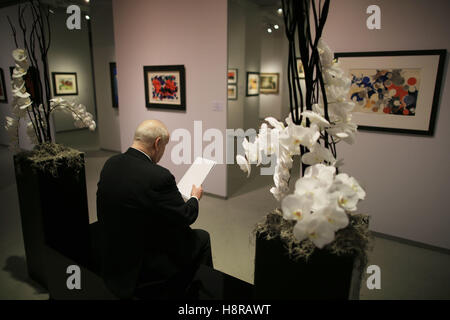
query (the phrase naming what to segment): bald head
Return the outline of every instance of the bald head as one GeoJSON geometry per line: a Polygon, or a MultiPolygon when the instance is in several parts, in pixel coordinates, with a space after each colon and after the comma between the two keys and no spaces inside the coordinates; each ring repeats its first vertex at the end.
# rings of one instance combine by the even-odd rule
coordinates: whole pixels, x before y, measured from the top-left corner
{"type": "Polygon", "coordinates": [[[169,140],[169,132],[167,128],[161,121],[157,120],[145,120],[138,126],[136,130],[134,135],[134,139],[132,147],[140,150],[144,152],[151,157],[156,164],[160,159],[164,153],[165,147],[169,140]]]}
{"type": "Polygon", "coordinates": [[[138,141],[144,144],[151,145],[155,142],[156,138],[160,137],[165,144],[169,141],[169,132],[167,128],[161,121],[157,120],[145,120],[138,126],[135,132],[134,137],[134,141],[138,141]]]}

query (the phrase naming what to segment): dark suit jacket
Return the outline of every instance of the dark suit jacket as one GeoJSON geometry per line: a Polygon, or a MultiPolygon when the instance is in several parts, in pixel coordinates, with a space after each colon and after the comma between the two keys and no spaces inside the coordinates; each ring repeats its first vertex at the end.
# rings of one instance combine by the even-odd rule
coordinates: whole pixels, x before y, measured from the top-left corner
{"type": "Polygon", "coordinates": [[[102,276],[109,289],[120,298],[131,298],[140,278],[144,274],[147,279],[161,280],[170,278],[192,264],[192,257],[190,253],[190,247],[192,243],[193,232],[189,226],[198,218],[198,202],[194,197],[185,202],[179,192],[173,175],[166,169],[152,162],[146,155],[130,147],[125,153],[114,156],[107,160],[101,172],[97,193],[97,213],[101,231],[102,276]]]}

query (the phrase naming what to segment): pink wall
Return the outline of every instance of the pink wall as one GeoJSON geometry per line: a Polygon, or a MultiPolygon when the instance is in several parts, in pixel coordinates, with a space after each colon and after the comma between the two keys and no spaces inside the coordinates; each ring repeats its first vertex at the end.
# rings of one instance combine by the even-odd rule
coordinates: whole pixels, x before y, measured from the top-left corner
{"type": "MultiPolygon", "coordinates": [[[[126,150],[131,143],[135,128],[142,120],[155,118],[164,122],[172,132],[175,128],[187,128],[193,136],[194,120],[203,120],[203,131],[209,128],[216,128],[222,131],[225,138],[226,120],[226,80],[227,58],[227,0],[174,0],[170,1],[158,0],[113,0],[114,27],[117,65],[118,66],[120,134],[122,151],[126,150]],[[143,73],[143,65],[175,65],[184,64],[186,71],[186,90],[187,112],[149,110],[145,109],[145,99],[143,73]],[[215,111],[213,107],[215,101],[219,101],[223,106],[222,110],[215,111]]],[[[218,165],[213,170],[204,185],[205,191],[222,196],[226,196],[226,165],[218,165]]],[[[178,181],[187,169],[189,165],[175,165],[170,158],[171,149],[176,143],[170,142],[160,164],[170,170],[178,181]]]]}
{"type": "MultiPolygon", "coordinates": [[[[361,204],[360,209],[372,216],[371,226],[373,230],[400,237],[450,249],[450,178],[450,145],[449,141],[450,133],[450,86],[447,55],[447,61],[445,67],[434,137],[429,137],[360,131],[355,145],[349,146],[342,144],[338,145],[338,156],[345,157],[344,171],[356,177],[366,187],[367,197],[361,204]]],[[[324,39],[335,52],[382,51],[436,49],[450,49],[450,31],[448,15],[450,11],[450,0],[394,0],[340,0],[331,2],[330,14],[324,32],[324,39]],[[368,30],[366,26],[366,8],[373,3],[381,7],[381,30],[368,30]]]]}

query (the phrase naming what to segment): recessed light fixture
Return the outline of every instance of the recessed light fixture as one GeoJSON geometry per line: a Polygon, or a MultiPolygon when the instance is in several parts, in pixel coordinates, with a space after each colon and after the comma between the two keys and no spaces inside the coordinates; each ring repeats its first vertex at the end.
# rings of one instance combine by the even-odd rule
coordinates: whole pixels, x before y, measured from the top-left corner
{"type": "Polygon", "coordinates": [[[86,20],[90,20],[90,16],[89,15],[85,15],[86,20]]]}
{"type": "Polygon", "coordinates": [[[272,33],[272,29],[269,27],[267,30],[268,33],[272,33]]]}
{"type": "Polygon", "coordinates": [[[275,24],[274,27],[274,29],[278,30],[279,29],[279,25],[277,24],[275,24]]]}
{"type": "Polygon", "coordinates": [[[277,11],[277,12],[280,16],[283,12],[282,8],[278,8],[277,11]]]}
{"type": "Polygon", "coordinates": [[[89,3],[91,1],[89,0],[85,0],[86,3],[89,3]]]}

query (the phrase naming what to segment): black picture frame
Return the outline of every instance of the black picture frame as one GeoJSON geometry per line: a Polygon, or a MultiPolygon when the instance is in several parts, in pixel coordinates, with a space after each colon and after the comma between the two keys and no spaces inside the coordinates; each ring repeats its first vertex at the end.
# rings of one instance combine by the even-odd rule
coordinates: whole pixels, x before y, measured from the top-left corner
{"type": "Polygon", "coordinates": [[[279,92],[279,86],[280,74],[278,73],[262,73],[261,71],[260,76],[260,91],[259,89],[260,94],[278,94],[279,92]],[[263,88],[262,84],[264,84],[264,79],[262,78],[272,78],[272,83],[276,86],[273,88],[263,88]]]}
{"type": "Polygon", "coordinates": [[[238,88],[236,84],[228,84],[227,89],[227,99],[230,100],[237,100],[238,98],[238,88]],[[235,94],[234,95],[230,95],[230,88],[232,88],[233,89],[235,94]]]}
{"type": "Polygon", "coordinates": [[[118,91],[117,72],[117,67],[116,62],[110,62],[109,64],[110,74],[111,94],[112,102],[112,106],[113,108],[117,108],[119,107],[118,96],[118,91]]]}
{"type": "MultiPolygon", "coordinates": [[[[145,105],[147,109],[153,109],[151,108],[160,109],[186,111],[186,102],[185,65],[159,65],[157,66],[144,66],[143,69],[145,88],[145,105]],[[177,90],[173,92],[178,92],[177,98],[172,102],[170,102],[171,98],[165,98],[166,93],[164,91],[169,90],[169,97],[174,95],[170,94],[171,88],[166,88],[165,85],[163,92],[159,89],[154,88],[153,83],[149,84],[149,78],[152,74],[156,77],[174,77],[175,83],[177,90]],[[177,78],[179,83],[180,84],[176,84],[177,78]],[[152,94],[150,94],[150,90],[152,90],[152,94]]],[[[161,85],[161,81],[165,81],[165,79],[157,80],[161,85]]]]}
{"type": "MultiPolygon", "coordinates": [[[[444,68],[447,51],[444,49],[438,49],[434,50],[414,50],[392,51],[356,52],[343,52],[335,53],[334,56],[337,60],[342,62],[347,60],[347,64],[350,65],[353,58],[381,59],[385,56],[387,61],[410,59],[414,65],[414,58],[422,56],[434,56],[437,67],[432,69],[430,66],[423,66],[430,69],[429,73],[434,81],[434,88],[419,89],[427,93],[428,99],[423,103],[427,108],[424,119],[429,119],[422,123],[423,129],[418,129],[408,128],[407,125],[399,125],[399,127],[387,127],[382,124],[376,125],[358,124],[358,129],[373,131],[387,132],[430,136],[434,135],[436,119],[437,115],[441,91],[441,86],[444,73],[444,68]]],[[[383,68],[395,70],[393,67],[381,67],[383,68]]],[[[419,105],[418,97],[415,104],[419,105]]],[[[417,61],[417,65],[421,64],[417,61]]]]}
{"type": "Polygon", "coordinates": [[[2,68],[0,68],[0,91],[1,89],[0,96],[0,103],[8,103],[8,99],[7,95],[5,82],[4,73],[2,68]]]}
{"type": "Polygon", "coordinates": [[[238,69],[236,68],[229,68],[227,72],[228,72],[227,77],[227,83],[230,84],[237,84],[238,82],[238,69]],[[230,79],[230,72],[233,72],[235,75],[235,77],[230,79]]]}
{"type": "Polygon", "coordinates": [[[52,77],[53,95],[56,96],[74,96],[78,95],[78,88],[77,73],[75,72],[52,72],[52,77]],[[70,92],[60,92],[56,84],[56,78],[59,76],[64,76],[62,75],[66,76],[73,77],[75,85],[75,90],[70,92]]]}
{"type": "Polygon", "coordinates": [[[247,97],[252,96],[259,96],[260,86],[260,78],[259,80],[260,73],[258,72],[247,72],[246,87],[246,95],[247,97]],[[255,93],[250,92],[249,87],[249,85],[250,77],[254,75],[256,75],[258,79],[258,87],[259,88],[255,89],[255,93]]]}

